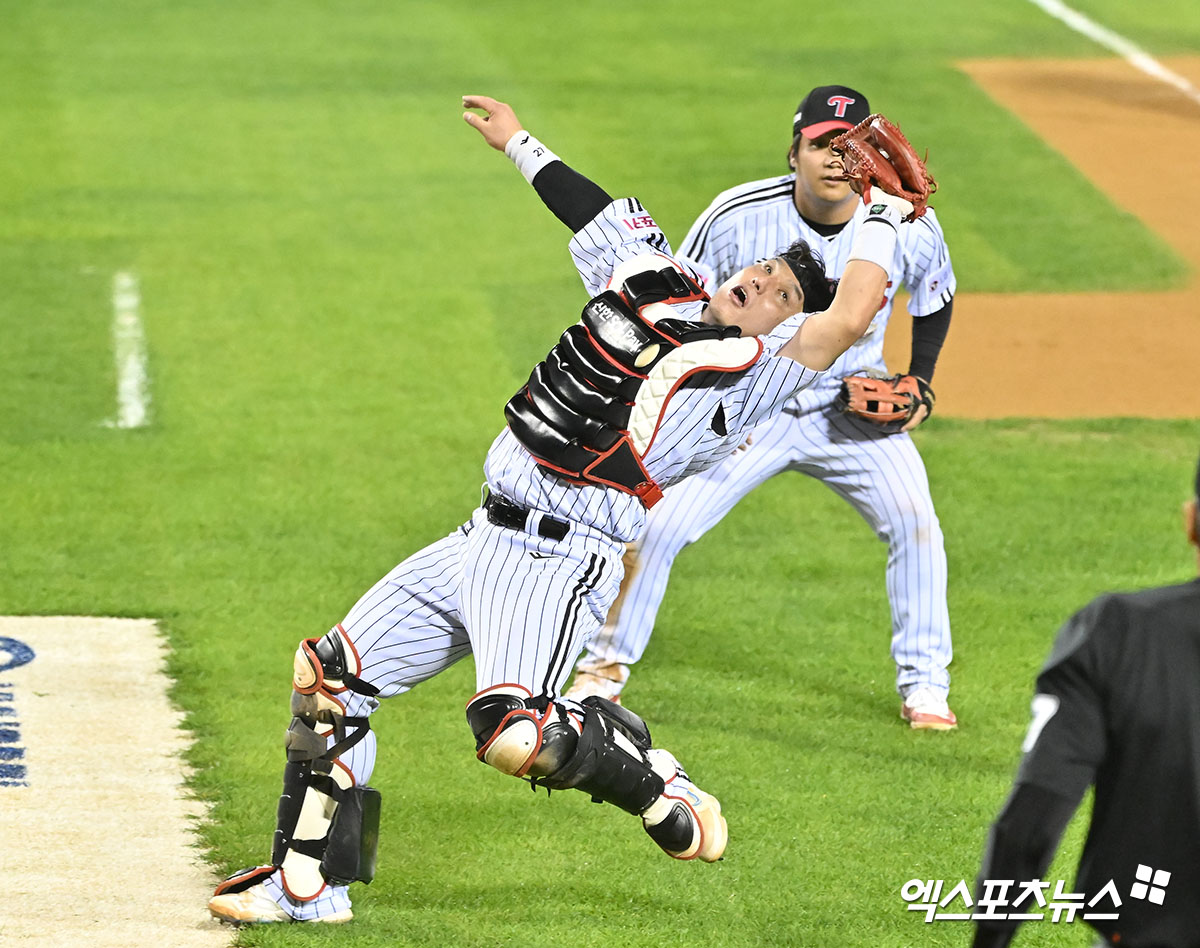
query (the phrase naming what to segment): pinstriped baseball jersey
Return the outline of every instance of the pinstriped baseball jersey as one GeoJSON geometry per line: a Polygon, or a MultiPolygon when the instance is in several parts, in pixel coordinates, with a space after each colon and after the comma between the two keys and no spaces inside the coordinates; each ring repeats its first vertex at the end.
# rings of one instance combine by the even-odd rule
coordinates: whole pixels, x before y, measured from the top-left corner
{"type": "MultiPolygon", "coordinates": [[[[839,279],[847,264],[852,242],[867,213],[861,201],[852,219],[833,236],[822,236],[799,215],[793,200],[795,174],[745,183],[720,193],[689,230],[678,253],[713,287],[756,260],[773,256],[800,237],[822,255],[828,276],[839,279]]],[[[947,245],[935,212],[931,208],[919,220],[901,226],[889,278],[886,301],[863,336],[841,356],[813,386],[796,397],[796,407],[802,411],[833,400],[843,377],[867,370],[884,371],[883,350],[884,331],[893,306],[896,289],[902,284],[911,294],[908,310],[917,318],[941,310],[954,296],[956,282],[947,245]]]]}
{"type": "MultiPolygon", "coordinates": [[[[762,339],[764,355],[745,372],[732,374],[701,373],[682,385],[666,405],[658,433],[643,460],[648,473],[664,488],[715,464],[732,453],[755,426],[780,410],[787,399],[822,375],[776,352],[793,336],[806,317],[798,313],[762,339]]],[[[485,476],[492,491],[527,507],[590,527],[620,541],[630,541],[642,533],[646,510],[637,498],[620,491],[573,485],[543,470],[506,428],[493,443],[485,464],[485,476]]],[[[634,198],[615,201],[573,237],[569,247],[585,287],[592,296],[606,289],[617,267],[651,253],[646,265],[656,269],[675,264],[664,234],[634,198]]],[[[705,304],[693,302],[671,306],[678,318],[697,320],[705,304]]]]}

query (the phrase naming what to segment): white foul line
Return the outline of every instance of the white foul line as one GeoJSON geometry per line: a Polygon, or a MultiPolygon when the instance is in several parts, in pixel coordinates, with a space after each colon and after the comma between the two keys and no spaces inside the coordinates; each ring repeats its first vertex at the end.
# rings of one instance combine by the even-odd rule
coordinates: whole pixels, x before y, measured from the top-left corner
{"type": "Polygon", "coordinates": [[[112,289],[114,350],[117,373],[117,419],[107,425],[119,428],[137,428],[147,424],[150,399],[145,335],[140,314],[141,301],[137,277],[129,271],[118,271],[113,278],[112,289]]]}
{"type": "Polygon", "coordinates": [[[1200,91],[1186,78],[1168,69],[1146,52],[1129,40],[1090,19],[1083,14],[1067,6],[1059,0],[1029,0],[1045,12],[1065,23],[1069,27],[1101,45],[1124,57],[1134,67],[1176,88],[1193,101],[1200,105],[1200,91]]]}

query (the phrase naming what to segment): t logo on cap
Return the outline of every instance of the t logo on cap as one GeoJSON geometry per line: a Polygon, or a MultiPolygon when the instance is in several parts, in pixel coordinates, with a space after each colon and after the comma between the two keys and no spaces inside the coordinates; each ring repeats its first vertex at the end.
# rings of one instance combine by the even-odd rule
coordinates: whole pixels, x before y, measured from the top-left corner
{"type": "Polygon", "coordinates": [[[834,107],[836,116],[841,119],[845,116],[847,108],[855,102],[855,98],[841,95],[836,95],[831,97],[826,101],[829,105],[834,107]]]}
{"type": "Polygon", "coordinates": [[[810,91],[801,102],[793,118],[793,137],[803,134],[806,138],[815,139],[831,131],[850,129],[871,114],[867,98],[852,88],[838,85],[817,87],[810,91]]]}

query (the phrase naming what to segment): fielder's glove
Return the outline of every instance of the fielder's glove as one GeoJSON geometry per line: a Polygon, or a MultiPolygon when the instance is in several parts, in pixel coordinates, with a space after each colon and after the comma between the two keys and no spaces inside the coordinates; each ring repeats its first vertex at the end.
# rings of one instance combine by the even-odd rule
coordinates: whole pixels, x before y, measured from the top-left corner
{"type": "Polygon", "coordinates": [[[853,128],[833,139],[830,147],[841,156],[843,167],[841,179],[849,182],[852,189],[863,197],[865,205],[880,201],[900,207],[903,221],[912,221],[924,214],[930,197],[937,187],[926,166],[897,126],[878,113],[869,116],[853,128]],[[876,188],[902,200],[899,205],[871,192],[876,188]]]}
{"type": "Polygon", "coordinates": [[[886,432],[893,433],[903,430],[915,417],[922,405],[927,409],[921,422],[931,414],[935,403],[935,396],[929,383],[918,377],[909,375],[891,377],[851,376],[844,378],[835,403],[841,411],[876,425],[886,432]]]}

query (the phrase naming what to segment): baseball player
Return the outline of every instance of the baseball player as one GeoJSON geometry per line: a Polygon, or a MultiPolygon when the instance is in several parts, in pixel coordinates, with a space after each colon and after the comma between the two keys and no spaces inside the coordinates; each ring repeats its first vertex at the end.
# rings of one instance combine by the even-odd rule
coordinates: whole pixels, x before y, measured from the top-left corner
{"type": "Polygon", "coordinates": [[[510,107],[484,96],[467,96],[464,117],[493,148],[504,150],[551,210],[573,230],[569,251],[591,297],[580,321],[568,329],[505,408],[508,425],[488,450],[485,466],[487,497],[466,524],[400,563],[361,598],[327,635],[302,641],[296,653],[284,783],[270,864],[237,872],[219,886],[208,907],[215,917],[230,922],[341,922],[352,918],[347,885],[373,876],[380,795],[368,785],[377,751],[369,720],[381,699],[399,695],[470,654],[474,658],[477,693],[465,704],[479,759],[503,772],[551,789],[576,788],[636,815],[649,836],[673,858],[715,861],[724,853],[728,830],[717,799],[694,784],[669,752],[653,746],[647,725],[636,715],[599,697],[576,702],[560,696],[577,654],[607,614],[618,591],[624,545],[642,533],[646,511],[668,486],[722,459],[740,444],[750,430],[814,380],[867,328],[883,290],[905,201],[877,194],[833,299],[819,262],[803,244],[745,268],[708,296],[672,255],[662,231],[634,198],[614,200],[524,131],[510,107]]]}
{"type": "MultiPolygon", "coordinates": [[[[942,536],[922,459],[908,433],[929,414],[924,404],[902,432],[891,434],[839,412],[834,405],[843,376],[885,372],[882,338],[900,284],[911,292],[910,311],[914,316],[910,373],[929,385],[950,321],[956,279],[937,215],[931,210],[900,229],[882,304],[866,333],[820,378],[754,431],[747,448],[670,491],[649,516],[646,530],[626,556],[626,579],[618,604],[580,662],[570,696],[597,694],[616,700],[648,643],[676,555],[711,529],[750,491],[775,474],[795,470],[820,480],[851,504],[889,548],[885,580],[892,613],[892,644],[902,716],[915,729],[951,729],[958,723],[947,702],[951,640],[946,598],[947,568],[942,536]]],[[[804,96],[793,118],[793,140],[786,158],[793,171],[785,176],[746,183],[721,193],[691,226],[680,251],[713,286],[749,262],[801,238],[821,253],[829,278],[841,278],[867,211],[843,179],[841,157],[829,147],[832,139],[871,113],[864,95],[844,86],[820,86],[804,96]]]]}
{"type": "MultiPolygon", "coordinates": [[[[1037,680],[1030,725],[1012,793],[992,827],[979,878],[975,948],[1005,948],[1013,939],[1023,914],[1043,912],[1044,901],[1073,905],[1104,938],[1097,944],[1137,948],[1200,948],[1200,687],[1200,579],[1178,585],[1098,597],[1065,623],[1037,680]],[[1031,884],[1042,881],[1066,826],[1089,786],[1095,789],[1090,825],[1072,892],[1083,897],[1058,899],[1056,887],[1032,897],[1031,884]]],[[[1193,498],[1185,504],[1185,532],[1200,554],[1200,470],[1198,466],[1193,498]]]]}

